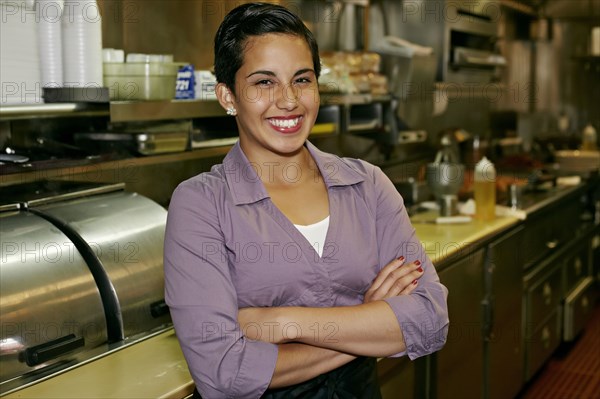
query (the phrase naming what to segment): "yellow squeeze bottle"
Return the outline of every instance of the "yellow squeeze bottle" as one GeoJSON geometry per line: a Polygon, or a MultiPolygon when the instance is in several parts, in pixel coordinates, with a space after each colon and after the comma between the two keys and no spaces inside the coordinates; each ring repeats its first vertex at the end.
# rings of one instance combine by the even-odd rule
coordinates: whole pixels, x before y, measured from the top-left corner
{"type": "Polygon", "coordinates": [[[485,156],[475,165],[474,182],[474,196],[476,208],[475,213],[475,218],[479,220],[493,220],[495,217],[496,193],[496,187],[495,183],[496,179],[496,171],[494,165],[485,156]]]}

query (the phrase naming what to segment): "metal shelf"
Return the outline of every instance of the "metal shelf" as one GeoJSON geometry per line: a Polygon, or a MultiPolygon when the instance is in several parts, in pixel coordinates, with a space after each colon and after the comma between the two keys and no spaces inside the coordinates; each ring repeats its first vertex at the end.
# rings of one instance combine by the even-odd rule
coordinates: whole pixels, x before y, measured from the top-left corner
{"type": "Polygon", "coordinates": [[[220,105],[217,100],[173,100],[169,101],[118,101],[110,102],[110,118],[111,122],[123,122],[146,121],[176,119],[188,119],[208,117],[226,116],[225,110],[220,105]]]}
{"type": "Polygon", "coordinates": [[[107,116],[109,113],[109,109],[106,103],[44,103],[40,104],[8,105],[0,105],[0,119],[4,120],[25,119],[52,117],[87,116],[107,116]]]}
{"type": "Polygon", "coordinates": [[[25,119],[52,117],[106,116],[110,116],[111,122],[124,122],[198,118],[207,117],[226,116],[225,112],[216,100],[167,100],[163,101],[115,101],[108,103],[52,103],[17,105],[0,105],[0,118],[4,120],[25,119]]]}

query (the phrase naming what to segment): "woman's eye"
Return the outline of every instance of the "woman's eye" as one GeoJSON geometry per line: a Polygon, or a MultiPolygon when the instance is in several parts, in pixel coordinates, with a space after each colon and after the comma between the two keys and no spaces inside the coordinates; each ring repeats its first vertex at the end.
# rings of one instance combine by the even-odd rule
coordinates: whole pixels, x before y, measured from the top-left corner
{"type": "Polygon", "coordinates": [[[267,79],[263,79],[256,82],[256,85],[263,86],[269,86],[273,84],[273,82],[271,80],[267,79]]]}
{"type": "Polygon", "coordinates": [[[298,84],[309,84],[311,83],[311,79],[306,77],[301,77],[303,78],[299,78],[294,81],[298,84]]]}

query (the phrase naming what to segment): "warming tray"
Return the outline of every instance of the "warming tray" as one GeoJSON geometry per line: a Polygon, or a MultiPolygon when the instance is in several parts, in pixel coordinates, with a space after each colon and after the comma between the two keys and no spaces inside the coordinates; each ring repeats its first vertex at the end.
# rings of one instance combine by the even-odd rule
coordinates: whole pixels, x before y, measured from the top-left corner
{"type": "Polygon", "coordinates": [[[107,341],[107,328],[101,296],[84,259],[74,244],[66,235],[40,216],[24,211],[0,212],[0,244],[1,248],[0,309],[2,332],[0,343],[0,382],[5,382],[26,373],[54,364],[68,364],[76,352],[91,349],[107,341]]]}
{"type": "Polygon", "coordinates": [[[0,340],[0,394],[20,389],[43,378],[49,377],[120,347],[131,344],[171,327],[170,315],[164,300],[164,281],[162,267],[163,246],[166,210],[155,202],[139,194],[125,191],[123,184],[83,183],[67,181],[45,181],[5,187],[0,202],[0,240],[2,251],[0,258],[0,319],[2,326],[0,340]]]}

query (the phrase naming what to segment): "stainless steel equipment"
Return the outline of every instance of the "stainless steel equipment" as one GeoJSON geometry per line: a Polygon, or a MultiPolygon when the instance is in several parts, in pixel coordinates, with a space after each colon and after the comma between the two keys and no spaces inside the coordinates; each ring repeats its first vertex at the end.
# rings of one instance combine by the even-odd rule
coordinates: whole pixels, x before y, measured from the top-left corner
{"type": "Polygon", "coordinates": [[[107,341],[107,327],[100,293],[82,255],[67,236],[42,217],[29,212],[13,211],[0,213],[1,269],[1,305],[0,376],[3,383],[18,376],[68,359],[68,354],[79,349],[90,349],[107,341]]]}
{"type": "Polygon", "coordinates": [[[435,160],[427,165],[426,176],[429,187],[435,196],[440,206],[440,214],[443,216],[451,216],[457,214],[458,193],[464,181],[464,165],[459,162],[459,155],[454,151],[455,143],[448,134],[441,137],[441,147],[436,156],[435,160]]]}
{"type": "Polygon", "coordinates": [[[170,317],[164,299],[162,256],[166,210],[143,196],[125,191],[123,184],[104,184],[61,182],[44,182],[3,188],[3,203],[0,207],[1,274],[0,311],[1,317],[0,358],[0,393],[8,392],[94,357],[101,356],[118,347],[132,343],[170,327],[170,317]]]}
{"type": "Polygon", "coordinates": [[[495,80],[498,67],[503,67],[506,63],[496,44],[498,23],[502,14],[499,2],[495,0],[482,0],[474,1],[458,0],[449,2],[445,0],[418,0],[411,2],[403,2],[402,17],[396,21],[395,35],[415,43],[432,48],[437,60],[436,81],[456,83],[485,84],[495,80]]]}

